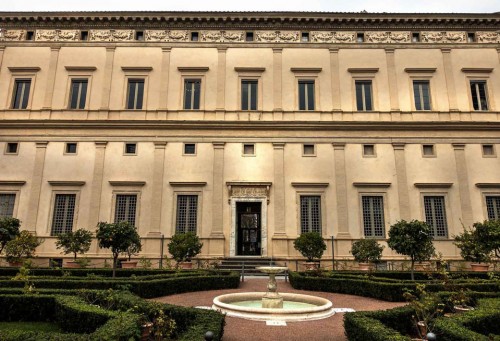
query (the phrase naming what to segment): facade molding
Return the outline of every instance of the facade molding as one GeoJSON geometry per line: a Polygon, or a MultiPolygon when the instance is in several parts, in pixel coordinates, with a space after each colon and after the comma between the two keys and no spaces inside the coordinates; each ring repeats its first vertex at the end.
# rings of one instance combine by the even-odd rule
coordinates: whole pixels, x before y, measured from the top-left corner
{"type": "Polygon", "coordinates": [[[452,187],[453,183],[415,183],[414,186],[418,188],[448,188],[452,187]]]}
{"type": "Polygon", "coordinates": [[[329,186],[329,182],[292,182],[291,185],[296,188],[325,188],[329,186]]]}
{"type": "Polygon", "coordinates": [[[203,187],[207,185],[207,182],[178,182],[170,181],[169,184],[173,187],[203,187]]]}
{"type": "Polygon", "coordinates": [[[119,187],[132,186],[137,187],[141,187],[145,185],[147,183],[144,181],[109,181],[109,184],[112,186],[119,187]]]}
{"type": "Polygon", "coordinates": [[[353,182],[353,186],[355,187],[364,188],[374,187],[379,188],[387,188],[391,186],[391,183],[379,182],[353,182]]]}
{"type": "Polygon", "coordinates": [[[56,187],[63,186],[83,186],[87,183],[84,181],[72,181],[66,180],[61,181],[49,180],[48,183],[52,186],[56,187]]]}
{"type": "Polygon", "coordinates": [[[97,70],[97,67],[93,66],[65,66],[65,68],[67,71],[74,72],[92,72],[97,70]]]}
{"type": "Polygon", "coordinates": [[[0,186],[22,186],[26,184],[26,181],[20,180],[0,180],[0,186]]]}

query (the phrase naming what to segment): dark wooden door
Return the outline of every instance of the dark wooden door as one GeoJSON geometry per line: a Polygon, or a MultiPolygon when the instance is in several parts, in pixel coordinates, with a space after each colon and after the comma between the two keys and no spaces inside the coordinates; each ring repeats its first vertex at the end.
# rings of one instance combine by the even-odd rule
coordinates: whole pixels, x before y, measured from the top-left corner
{"type": "Polygon", "coordinates": [[[237,235],[238,255],[259,256],[261,255],[261,202],[237,202],[237,235]]]}

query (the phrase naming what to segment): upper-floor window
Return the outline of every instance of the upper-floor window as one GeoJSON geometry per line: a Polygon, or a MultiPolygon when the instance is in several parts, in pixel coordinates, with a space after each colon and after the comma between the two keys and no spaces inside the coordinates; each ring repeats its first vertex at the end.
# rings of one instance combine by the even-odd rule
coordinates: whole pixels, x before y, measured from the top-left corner
{"type": "Polygon", "coordinates": [[[258,82],[257,80],[242,80],[241,87],[241,110],[257,110],[258,82]]]}
{"type": "Polygon", "coordinates": [[[414,80],[413,84],[415,107],[416,110],[431,110],[430,97],[430,88],[429,81],[420,81],[414,80]]]}
{"type": "Polygon", "coordinates": [[[70,100],[69,107],[71,109],[85,109],[86,100],[88,83],[88,79],[72,79],[71,84],[70,100]]]}
{"type": "Polygon", "coordinates": [[[486,198],[486,202],[488,218],[490,220],[495,220],[500,219],[500,196],[487,196],[486,198]]]}
{"type": "Polygon", "coordinates": [[[177,195],[176,229],[176,233],[185,233],[189,232],[196,233],[197,227],[198,201],[198,195],[177,195]]]}
{"type": "Polygon", "coordinates": [[[201,83],[201,79],[186,79],[184,86],[184,109],[191,110],[196,110],[200,109],[200,101],[201,83]]]}
{"type": "Polygon", "coordinates": [[[15,81],[14,88],[12,105],[12,109],[26,109],[28,105],[31,83],[31,79],[16,79],[15,81]]]}
{"type": "Polygon", "coordinates": [[[487,94],[486,81],[471,81],[470,84],[472,101],[474,110],[483,111],[488,110],[488,103],[487,94]]]}
{"type": "Polygon", "coordinates": [[[186,155],[195,155],[196,153],[196,144],[192,143],[185,143],[184,146],[184,150],[183,154],[186,155]]]}
{"type": "Polygon", "coordinates": [[[76,194],[56,194],[54,204],[52,225],[51,234],[52,236],[57,235],[63,233],[71,232],[73,228],[74,220],[76,198],[76,194]]]}
{"type": "Polygon", "coordinates": [[[425,219],[427,223],[432,229],[433,236],[436,237],[446,238],[448,235],[448,231],[446,214],[445,201],[445,196],[424,196],[424,203],[425,219]]]}
{"type": "Polygon", "coordinates": [[[362,203],[363,221],[364,233],[365,237],[385,237],[384,222],[384,213],[383,196],[362,196],[362,203]]]}
{"type": "Polygon", "coordinates": [[[114,221],[115,223],[120,222],[127,222],[135,226],[136,222],[137,195],[138,194],[117,194],[116,197],[115,210],[114,221]]]}
{"type": "Polygon", "coordinates": [[[18,154],[19,148],[19,143],[15,142],[9,142],[6,144],[5,153],[6,154],[18,154]]]}
{"type": "Polygon", "coordinates": [[[321,234],[321,196],[311,196],[305,195],[300,197],[300,215],[301,233],[312,232],[317,232],[321,234]]]}
{"type": "Polygon", "coordinates": [[[14,209],[16,194],[12,193],[0,193],[0,217],[12,217],[14,212],[14,209]]]}
{"type": "Polygon", "coordinates": [[[356,103],[358,111],[369,111],[373,110],[372,91],[372,80],[361,80],[355,81],[356,97],[356,103]]]}
{"type": "Polygon", "coordinates": [[[143,105],[144,89],[144,79],[129,79],[128,82],[127,105],[127,109],[142,109],[143,105]]]}
{"type": "Polygon", "coordinates": [[[315,84],[314,80],[301,80],[298,82],[299,94],[299,110],[315,110],[315,99],[314,88],[315,84]]]}

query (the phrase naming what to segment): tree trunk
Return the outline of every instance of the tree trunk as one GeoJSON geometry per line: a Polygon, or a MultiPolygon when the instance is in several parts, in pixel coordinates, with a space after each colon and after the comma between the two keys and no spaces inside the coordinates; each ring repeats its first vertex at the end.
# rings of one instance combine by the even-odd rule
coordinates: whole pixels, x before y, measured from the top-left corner
{"type": "Polygon", "coordinates": [[[117,262],[118,254],[117,254],[113,256],[113,270],[112,277],[115,278],[116,270],[117,262]]]}
{"type": "Polygon", "coordinates": [[[77,254],[75,251],[74,256],[74,260],[75,262],[77,258],[77,254]]]}
{"type": "Polygon", "coordinates": [[[414,281],[414,265],[415,261],[412,257],[411,262],[411,280],[414,281]]]}

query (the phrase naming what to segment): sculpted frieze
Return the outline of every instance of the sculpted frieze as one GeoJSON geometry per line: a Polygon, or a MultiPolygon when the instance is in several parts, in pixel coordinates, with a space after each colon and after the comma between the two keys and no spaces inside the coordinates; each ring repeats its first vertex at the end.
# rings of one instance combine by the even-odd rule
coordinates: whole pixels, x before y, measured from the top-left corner
{"type": "Polygon", "coordinates": [[[256,31],[256,41],[265,42],[279,42],[283,43],[292,42],[300,42],[300,32],[296,31],[256,31]]]}
{"type": "Polygon", "coordinates": [[[90,30],[90,40],[93,41],[132,41],[134,37],[134,30],[114,30],[90,30]]]}
{"type": "Polygon", "coordinates": [[[145,35],[146,41],[167,42],[180,42],[189,41],[189,32],[186,30],[146,30],[145,35]]]}
{"type": "Polygon", "coordinates": [[[411,33],[404,31],[387,32],[379,31],[369,31],[365,33],[365,41],[371,43],[407,43],[411,42],[411,33]]]}
{"type": "Polygon", "coordinates": [[[477,32],[476,34],[476,38],[477,42],[482,43],[500,43],[500,33],[498,32],[477,32]]]}
{"type": "Polygon", "coordinates": [[[245,41],[245,31],[201,31],[201,41],[210,42],[241,42],[245,41]]]}
{"type": "Polygon", "coordinates": [[[61,30],[55,29],[57,30],[37,30],[35,39],[38,41],[79,41],[79,30],[61,30]]]}
{"type": "Polygon", "coordinates": [[[324,43],[354,43],[356,40],[356,32],[334,32],[316,31],[312,31],[310,36],[311,42],[324,43]]]}
{"type": "Polygon", "coordinates": [[[443,32],[430,31],[426,32],[421,32],[421,41],[425,43],[465,43],[467,38],[466,32],[443,32]]]}
{"type": "Polygon", "coordinates": [[[0,41],[18,41],[25,40],[26,35],[26,31],[24,30],[2,30],[0,29],[4,35],[0,35],[0,41]]]}
{"type": "Polygon", "coordinates": [[[231,195],[233,196],[240,197],[267,197],[267,191],[266,187],[261,187],[239,186],[234,186],[231,191],[231,195]]]}

